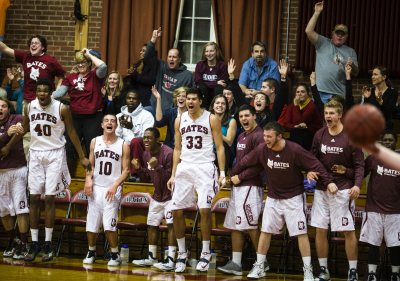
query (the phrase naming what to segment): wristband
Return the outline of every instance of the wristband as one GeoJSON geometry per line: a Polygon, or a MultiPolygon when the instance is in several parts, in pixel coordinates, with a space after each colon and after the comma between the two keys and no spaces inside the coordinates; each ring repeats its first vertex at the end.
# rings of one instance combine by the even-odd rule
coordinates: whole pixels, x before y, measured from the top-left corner
{"type": "Polygon", "coordinates": [[[225,172],[226,171],[220,171],[220,177],[226,177],[225,172]]]}

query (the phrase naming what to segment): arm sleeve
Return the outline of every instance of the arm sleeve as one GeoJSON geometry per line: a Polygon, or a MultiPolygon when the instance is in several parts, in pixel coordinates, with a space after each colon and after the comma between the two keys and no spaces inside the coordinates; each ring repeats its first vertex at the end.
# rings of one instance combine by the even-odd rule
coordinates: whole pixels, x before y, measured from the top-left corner
{"type": "Polygon", "coordinates": [[[58,99],[65,95],[68,91],[68,86],[64,85],[61,85],[57,90],[53,92],[53,98],[58,99]]]}
{"type": "Polygon", "coordinates": [[[352,152],[353,158],[354,178],[354,184],[359,187],[361,188],[362,183],[364,176],[364,155],[361,149],[355,148],[354,147],[352,152]]]}
{"type": "Polygon", "coordinates": [[[96,76],[101,79],[105,78],[107,74],[108,67],[107,66],[105,63],[102,63],[101,65],[96,68],[96,76]]]}
{"type": "Polygon", "coordinates": [[[282,113],[283,107],[288,104],[289,104],[289,100],[288,95],[289,91],[288,86],[286,81],[281,81],[281,85],[280,86],[279,91],[276,95],[274,103],[272,109],[272,119],[276,121],[276,119],[277,121],[282,113]]]}

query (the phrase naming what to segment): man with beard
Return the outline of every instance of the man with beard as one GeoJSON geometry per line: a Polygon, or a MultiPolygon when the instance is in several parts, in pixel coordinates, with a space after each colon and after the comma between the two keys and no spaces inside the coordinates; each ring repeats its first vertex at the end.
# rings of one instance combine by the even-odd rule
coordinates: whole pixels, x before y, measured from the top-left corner
{"type": "Polygon", "coordinates": [[[247,98],[253,98],[256,91],[260,90],[262,86],[262,82],[267,78],[273,78],[278,81],[280,81],[280,76],[277,63],[266,55],[266,46],[263,42],[257,41],[252,44],[251,51],[252,57],[245,61],[242,68],[239,79],[239,84],[242,90],[247,98]]]}

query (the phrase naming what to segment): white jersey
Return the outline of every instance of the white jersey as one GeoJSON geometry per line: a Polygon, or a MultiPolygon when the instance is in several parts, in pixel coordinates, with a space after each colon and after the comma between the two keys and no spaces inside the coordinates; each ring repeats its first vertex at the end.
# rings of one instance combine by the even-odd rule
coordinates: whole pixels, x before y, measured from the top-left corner
{"type": "Polygon", "coordinates": [[[28,115],[30,122],[30,131],[31,135],[30,150],[47,151],[61,148],[65,146],[66,141],[64,136],[65,128],[65,124],[61,117],[61,111],[62,103],[53,99],[47,107],[43,108],[40,106],[39,101],[36,99],[30,103],[28,110],[28,115]]]}
{"type": "Polygon", "coordinates": [[[103,136],[99,136],[95,138],[94,155],[95,161],[94,174],[93,178],[95,186],[105,187],[105,188],[109,187],[121,176],[122,170],[122,159],[123,145],[124,141],[118,137],[114,143],[109,145],[104,143],[103,136]]]}
{"type": "Polygon", "coordinates": [[[205,110],[204,110],[202,115],[198,118],[196,120],[192,120],[188,113],[189,112],[184,112],[181,116],[179,129],[182,137],[182,146],[180,158],[182,162],[199,164],[212,162],[215,160],[215,156],[213,148],[213,137],[211,129],[210,121],[210,117],[211,113],[205,110]]]}

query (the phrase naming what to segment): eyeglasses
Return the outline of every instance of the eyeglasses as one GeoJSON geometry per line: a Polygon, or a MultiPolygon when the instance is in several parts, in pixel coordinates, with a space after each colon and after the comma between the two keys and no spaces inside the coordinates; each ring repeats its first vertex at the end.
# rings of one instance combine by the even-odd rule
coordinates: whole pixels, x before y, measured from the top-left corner
{"type": "Polygon", "coordinates": [[[89,63],[87,61],[84,61],[76,63],[77,66],[85,66],[89,63]]]}

